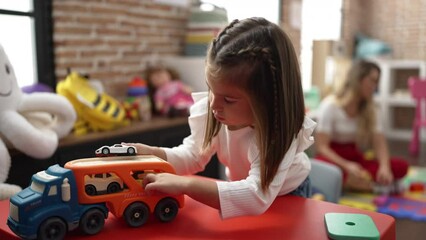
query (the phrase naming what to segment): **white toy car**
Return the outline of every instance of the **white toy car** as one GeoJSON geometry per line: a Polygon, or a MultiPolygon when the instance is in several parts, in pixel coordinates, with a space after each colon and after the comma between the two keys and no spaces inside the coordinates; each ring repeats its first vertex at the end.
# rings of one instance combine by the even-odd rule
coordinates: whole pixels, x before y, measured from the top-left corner
{"type": "Polygon", "coordinates": [[[131,146],[127,146],[120,144],[115,144],[112,146],[103,146],[96,150],[95,153],[98,156],[119,155],[136,155],[137,152],[135,147],[131,146]]]}
{"type": "Polygon", "coordinates": [[[117,192],[122,191],[123,187],[123,182],[119,177],[112,173],[103,173],[99,174],[95,174],[87,175],[85,177],[85,190],[86,194],[93,196],[94,195],[109,193],[113,193],[117,192]]]}

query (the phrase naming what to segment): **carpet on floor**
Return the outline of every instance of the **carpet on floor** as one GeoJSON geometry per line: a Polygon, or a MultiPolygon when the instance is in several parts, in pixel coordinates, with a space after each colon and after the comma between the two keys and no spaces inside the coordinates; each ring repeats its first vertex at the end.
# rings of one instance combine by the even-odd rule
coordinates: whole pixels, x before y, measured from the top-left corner
{"type": "Polygon", "coordinates": [[[402,188],[402,192],[398,194],[385,195],[365,193],[345,192],[343,194],[339,201],[340,204],[362,209],[374,211],[390,215],[396,218],[406,218],[415,221],[426,221],[426,167],[419,167],[411,166],[407,175],[401,182],[402,188]]]}

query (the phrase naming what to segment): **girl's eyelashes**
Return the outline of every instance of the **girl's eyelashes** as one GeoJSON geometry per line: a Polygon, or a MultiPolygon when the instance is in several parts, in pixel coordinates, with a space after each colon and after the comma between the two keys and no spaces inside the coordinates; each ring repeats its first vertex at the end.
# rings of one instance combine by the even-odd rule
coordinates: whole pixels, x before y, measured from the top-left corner
{"type": "Polygon", "coordinates": [[[225,97],[224,99],[225,103],[231,104],[236,102],[238,100],[231,98],[229,98],[225,97]]]}

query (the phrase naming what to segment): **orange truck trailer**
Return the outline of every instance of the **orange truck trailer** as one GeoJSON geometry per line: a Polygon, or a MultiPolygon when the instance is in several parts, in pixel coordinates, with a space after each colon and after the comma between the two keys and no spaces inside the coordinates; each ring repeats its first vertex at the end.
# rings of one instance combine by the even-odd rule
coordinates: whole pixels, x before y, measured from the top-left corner
{"type": "Polygon", "coordinates": [[[146,223],[152,213],[162,222],[172,221],[177,216],[178,210],[184,206],[184,195],[175,196],[162,194],[147,195],[142,185],[143,178],[149,173],[175,173],[174,168],[167,162],[155,156],[149,155],[139,155],[137,156],[106,157],[78,159],[66,163],[63,168],[58,165],[54,165],[45,170],[33,175],[31,185],[10,199],[10,211],[7,223],[10,228],[19,236],[30,239],[63,239],[67,231],[73,230],[78,227],[86,234],[96,234],[103,228],[104,222],[108,215],[108,211],[117,217],[123,217],[127,224],[132,227],[138,227],[146,223]]]}

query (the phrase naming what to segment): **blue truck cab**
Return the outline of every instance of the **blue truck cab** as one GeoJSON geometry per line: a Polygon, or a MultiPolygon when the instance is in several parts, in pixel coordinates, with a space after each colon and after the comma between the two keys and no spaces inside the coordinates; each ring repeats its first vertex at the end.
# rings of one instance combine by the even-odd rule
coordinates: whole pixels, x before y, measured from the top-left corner
{"type": "Polygon", "coordinates": [[[23,238],[28,239],[63,239],[66,233],[78,227],[86,234],[96,234],[103,228],[105,220],[108,216],[108,209],[105,203],[91,204],[79,204],[78,200],[75,177],[72,171],[57,164],[49,167],[46,171],[41,171],[33,175],[31,185],[12,197],[10,200],[10,209],[7,224],[14,233],[23,238]]]}

